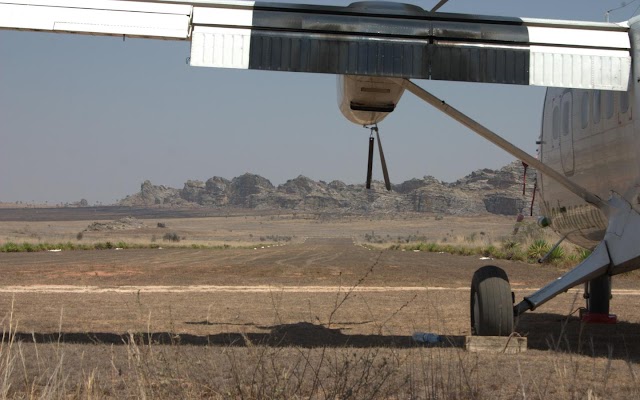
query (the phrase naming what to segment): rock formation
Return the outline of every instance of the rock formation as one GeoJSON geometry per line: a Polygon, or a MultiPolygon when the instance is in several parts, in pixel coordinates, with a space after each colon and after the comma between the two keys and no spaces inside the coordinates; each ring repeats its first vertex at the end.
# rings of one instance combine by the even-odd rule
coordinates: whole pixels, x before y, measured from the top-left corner
{"type": "Polygon", "coordinates": [[[169,205],[179,205],[185,202],[181,197],[180,190],[160,185],[153,185],[149,180],[145,180],[141,185],[140,193],[128,196],[119,202],[120,205],[129,206],[149,206],[166,204],[169,205]]]}
{"type": "Polygon", "coordinates": [[[498,170],[484,169],[478,170],[452,183],[442,182],[431,176],[426,176],[421,179],[416,178],[394,185],[391,192],[385,191],[381,182],[374,182],[371,190],[366,190],[363,184],[350,185],[340,181],[333,181],[328,184],[322,181],[317,182],[305,176],[299,176],[276,187],[267,179],[258,175],[248,173],[230,180],[215,176],[204,182],[196,180],[188,180],[181,190],[162,186],[156,186],[147,181],[143,183],[138,194],[128,196],[119,203],[126,206],[152,206],[156,205],[224,207],[229,206],[254,209],[283,209],[313,211],[390,212],[422,212],[461,215],[496,214],[513,215],[529,209],[535,173],[529,169],[527,176],[527,190],[524,197],[522,191],[523,168],[521,162],[514,162],[498,170]]]}

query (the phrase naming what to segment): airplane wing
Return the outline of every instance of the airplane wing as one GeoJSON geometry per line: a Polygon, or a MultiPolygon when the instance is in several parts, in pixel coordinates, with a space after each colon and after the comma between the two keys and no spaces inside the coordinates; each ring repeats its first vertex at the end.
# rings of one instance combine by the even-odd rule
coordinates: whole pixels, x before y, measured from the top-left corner
{"type": "Polygon", "coordinates": [[[631,65],[629,28],[623,24],[512,18],[428,12],[416,6],[389,3],[361,2],[347,7],[242,1],[170,0],[132,1],[122,0],[0,0],[0,29],[27,30],[191,41],[190,64],[194,66],[442,80],[614,90],[627,90],[631,65]]]}

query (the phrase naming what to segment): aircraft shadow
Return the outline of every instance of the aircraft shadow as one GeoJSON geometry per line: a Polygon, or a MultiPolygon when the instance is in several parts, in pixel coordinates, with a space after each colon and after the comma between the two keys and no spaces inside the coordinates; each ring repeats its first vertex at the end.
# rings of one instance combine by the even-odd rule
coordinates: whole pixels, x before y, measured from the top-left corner
{"type": "Polygon", "coordinates": [[[640,324],[623,321],[613,325],[599,324],[583,324],[578,316],[570,316],[558,314],[533,312],[523,314],[517,322],[516,331],[527,337],[529,349],[575,353],[595,357],[601,357],[634,361],[640,361],[640,324]]]}
{"type": "MultiPolygon", "coordinates": [[[[442,342],[435,344],[418,344],[409,336],[374,334],[343,334],[340,329],[329,328],[305,322],[298,323],[259,327],[270,331],[263,333],[250,333],[232,332],[209,335],[175,334],[168,332],[141,332],[133,334],[133,339],[139,344],[157,344],[161,345],[180,344],[203,346],[223,346],[244,347],[250,345],[264,345],[276,347],[295,347],[308,348],[341,347],[369,348],[376,347],[399,348],[412,348],[418,346],[464,347],[464,336],[441,336],[442,342]]],[[[73,332],[51,333],[33,333],[17,332],[14,339],[24,342],[48,343],[101,344],[126,345],[132,340],[131,334],[125,334],[102,332],[93,332],[79,333],[73,332]]],[[[190,324],[202,324],[215,325],[205,321],[190,324]]]]}
{"type": "MultiPolygon", "coordinates": [[[[297,347],[304,348],[343,347],[366,348],[380,347],[395,348],[412,348],[418,346],[464,348],[465,337],[458,335],[441,335],[442,342],[435,344],[422,344],[414,342],[412,336],[375,334],[345,334],[339,329],[331,328],[306,322],[299,323],[262,326],[250,324],[231,324],[237,329],[242,326],[254,326],[268,331],[261,333],[244,333],[237,331],[209,335],[177,334],[166,332],[139,332],[132,335],[125,333],[97,332],[28,333],[16,332],[15,339],[24,342],[82,344],[102,344],[125,345],[133,339],[138,344],[156,344],[161,345],[182,344],[200,346],[223,346],[244,347],[250,345],[263,345],[275,347],[297,347]]],[[[528,313],[518,318],[517,331],[528,338],[528,349],[535,350],[580,354],[588,356],[640,361],[640,324],[622,321],[614,325],[591,325],[582,324],[578,317],[547,313],[528,313]]],[[[222,325],[216,322],[201,321],[185,323],[193,325],[222,325]]]]}

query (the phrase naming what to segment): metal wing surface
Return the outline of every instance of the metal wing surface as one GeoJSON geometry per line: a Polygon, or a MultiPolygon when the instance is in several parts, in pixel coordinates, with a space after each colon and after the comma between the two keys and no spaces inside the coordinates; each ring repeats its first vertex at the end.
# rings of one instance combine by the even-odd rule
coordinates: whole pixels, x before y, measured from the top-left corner
{"type": "Polygon", "coordinates": [[[191,66],[234,68],[281,71],[514,84],[612,90],[627,90],[631,64],[629,33],[627,24],[547,20],[428,12],[416,6],[382,2],[359,2],[347,7],[239,1],[198,1],[50,0],[0,0],[0,28],[88,34],[119,35],[148,38],[191,41],[191,66]]]}

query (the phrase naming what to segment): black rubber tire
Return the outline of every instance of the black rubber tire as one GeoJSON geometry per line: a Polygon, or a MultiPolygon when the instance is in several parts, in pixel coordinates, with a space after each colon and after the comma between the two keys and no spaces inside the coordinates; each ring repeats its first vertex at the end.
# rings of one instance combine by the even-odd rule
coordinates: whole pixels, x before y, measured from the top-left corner
{"type": "Polygon", "coordinates": [[[513,332],[514,326],[513,297],[507,275],[502,269],[495,266],[486,266],[479,269],[474,273],[471,286],[470,306],[471,324],[472,335],[480,336],[508,336],[513,332]]]}

